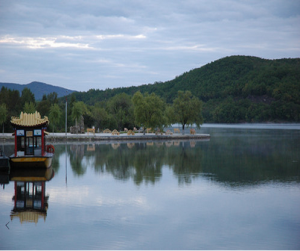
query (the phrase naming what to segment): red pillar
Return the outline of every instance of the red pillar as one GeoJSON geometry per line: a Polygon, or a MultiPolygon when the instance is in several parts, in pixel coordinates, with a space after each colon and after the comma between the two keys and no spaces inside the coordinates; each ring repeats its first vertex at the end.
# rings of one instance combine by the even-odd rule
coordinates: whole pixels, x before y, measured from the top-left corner
{"type": "Polygon", "coordinates": [[[17,156],[17,131],[15,128],[15,156],[17,156]]]}
{"type": "Polygon", "coordinates": [[[42,148],[42,155],[44,155],[44,149],[45,151],[44,146],[44,129],[42,129],[42,136],[41,134],[42,138],[41,140],[42,148]]]}
{"type": "Polygon", "coordinates": [[[14,208],[16,208],[17,194],[17,181],[14,182],[15,192],[14,204],[14,208]]]}
{"type": "Polygon", "coordinates": [[[44,206],[45,200],[44,201],[45,197],[45,182],[42,182],[42,188],[41,203],[41,209],[45,209],[45,204],[44,206]]]}

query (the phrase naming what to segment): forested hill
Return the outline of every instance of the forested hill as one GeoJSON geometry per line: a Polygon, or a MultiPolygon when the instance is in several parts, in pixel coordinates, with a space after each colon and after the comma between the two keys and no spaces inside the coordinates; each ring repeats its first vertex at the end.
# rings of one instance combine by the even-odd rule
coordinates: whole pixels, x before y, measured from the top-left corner
{"type": "Polygon", "coordinates": [[[107,100],[115,95],[123,92],[132,96],[137,91],[152,93],[153,92],[163,98],[169,103],[173,101],[179,90],[189,90],[196,96],[204,102],[203,116],[206,122],[226,122],[230,123],[234,122],[253,121],[300,121],[300,58],[269,60],[248,56],[229,56],[210,63],[200,68],[197,68],[183,74],[170,81],[162,82],[134,87],[99,90],[92,89],[87,92],[74,93],[77,100],[83,101],[89,105],[93,105],[97,102],[107,100]]]}

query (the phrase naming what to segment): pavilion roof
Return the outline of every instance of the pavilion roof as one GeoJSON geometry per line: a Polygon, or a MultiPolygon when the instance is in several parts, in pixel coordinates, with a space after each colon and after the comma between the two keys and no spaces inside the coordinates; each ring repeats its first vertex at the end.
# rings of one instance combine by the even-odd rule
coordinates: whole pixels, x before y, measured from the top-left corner
{"type": "Polygon", "coordinates": [[[20,117],[11,117],[11,124],[16,126],[33,127],[37,126],[48,125],[49,123],[48,117],[46,116],[45,115],[42,119],[40,113],[36,111],[35,113],[25,113],[21,112],[20,117]]]}

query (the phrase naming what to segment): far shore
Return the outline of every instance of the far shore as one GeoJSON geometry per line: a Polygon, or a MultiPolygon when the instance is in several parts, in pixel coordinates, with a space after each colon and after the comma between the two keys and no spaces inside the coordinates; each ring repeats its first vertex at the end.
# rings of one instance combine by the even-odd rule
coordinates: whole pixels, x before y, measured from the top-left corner
{"type": "MultiPolygon", "coordinates": [[[[190,127],[186,127],[184,135],[182,131],[181,127],[175,124],[171,127],[171,131],[175,128],[180,129],[180,133],[172,133],[172,135],[155,135],[155,133],[148,133],[144,134],[139,132],[134,135],[128,135],[125,133],[120,133],[120,135],[113,135],[110,133],[89,133],[85,132],[84,134],[56,133],[48,132],[47,140],[57,142],[70,141],[82,141],[80,142],[88,141],[123,141],[154,140],[210,140],[210,134],[199,133],[199,129],[196,129],[196,134],[194,135],[190,134],[190,127]]],[[[202,130],[203,128],[206,133],[208,128],[239,129],[247,129],[262,130],[266,129],[285,130],[300,130],[300,123],[248,123],[226,124],[213,124],[208,123],[201,125],[202,130]]],[[[0,133],[0,143],[6,142],[10,143],[14,143],[14,137],[11,132],[9,133],[0,133]]]]}

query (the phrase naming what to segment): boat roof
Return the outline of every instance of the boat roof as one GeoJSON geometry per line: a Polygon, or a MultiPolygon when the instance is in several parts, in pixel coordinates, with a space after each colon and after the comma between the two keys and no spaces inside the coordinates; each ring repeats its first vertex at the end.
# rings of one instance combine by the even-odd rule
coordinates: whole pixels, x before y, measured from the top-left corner
{"type": "Polygon", "coordinates": [[[46,116],[45,115],[42,119],[40,113],[36,111],[35,113],[25,113],[21,112],[20,117],[11,117],[11,121],[10,121],[13,126],[26,127],[30,127],[47,126],[49,123],[48,117],[46,116]]]}

